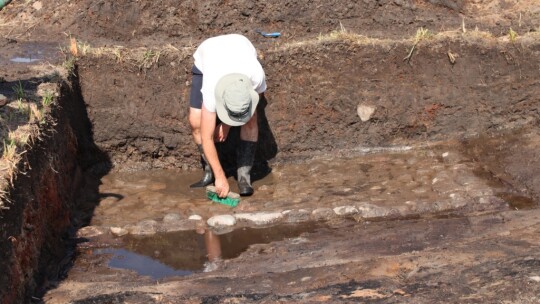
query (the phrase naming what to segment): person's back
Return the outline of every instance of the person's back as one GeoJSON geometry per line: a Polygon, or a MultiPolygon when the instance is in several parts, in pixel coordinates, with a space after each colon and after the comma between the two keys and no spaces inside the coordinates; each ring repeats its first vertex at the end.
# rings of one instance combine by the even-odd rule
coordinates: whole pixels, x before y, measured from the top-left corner
{"type": "Polygon", "coordinates": [[[214,90],[219,80],[224,76],[228,74],[237,73],[243,74],[249,77],[255,88],[258,93],[264,92],[266,88],[264,71],[257,58],[257,53],[255,48],[247,38],[238,34],[230,34],[210,38],[204,41],[197,49],[193,56],[195,61],[194,64],[204,75],[204,79],[201,90],[205,107],[211,111],[215,111],[215,101],[214,90]]]}
{"type": "Polygon", "coordinates": [[[260,98],[266,89],[265,73],[257,57],[257,51],[250,41],[244,36],[237,34],[229,34],[210,38],[202,42],[194,54],[194,65],[192,69],[192,88],[190,98],[190,110],[189,119],[194,140],[201,152],[201,161],[204,171],[203,178],[191,187],[202,187],[214,182],[217,195],[224,198],[229,191],[229,186],[216,152],[215,142],[225,142],[230,126],[240,127],[240,143],[237,149],[237,176],[240,195],[253,195],[253,189],[251,185],[250,172],[253,164],[258,136],[257,113],[256,109],[260,98]]]}

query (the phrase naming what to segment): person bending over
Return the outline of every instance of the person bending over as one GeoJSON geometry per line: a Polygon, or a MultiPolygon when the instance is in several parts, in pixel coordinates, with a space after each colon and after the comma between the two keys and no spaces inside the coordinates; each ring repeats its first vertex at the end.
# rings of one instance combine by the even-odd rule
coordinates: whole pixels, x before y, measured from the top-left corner
{"type": "Polygon", "coordinates": [[[237,34],[230,34],[213,37],[203,41],[194,53],[194,65],[192,69],[192,84],[190,102],[189,120],[194,141],[198,146],[201,156],[201,161],[204,172],[202,179],[190,187],[203,187],[214,182],[217,194],[221,197],[226,197],[230,189],[225,173],[220,163],[214,142],[224,142],[227,138],[230,127],[240,127],[240,145],[236,148],[237,164],[237,176],[239,195],[248,196],[253,194],[250,175],[254,160],[258,137],[257,108],[259,100],[266,89],[265,73],[257,57],[257,51],[251,42],[244,36],[237,34]]]}

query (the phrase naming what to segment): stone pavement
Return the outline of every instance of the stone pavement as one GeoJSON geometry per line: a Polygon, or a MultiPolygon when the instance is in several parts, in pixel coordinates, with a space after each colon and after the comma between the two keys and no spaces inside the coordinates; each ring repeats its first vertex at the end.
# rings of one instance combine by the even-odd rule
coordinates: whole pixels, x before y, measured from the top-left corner
{"type": "MultiPolygon", "coordinates": [[[[490,177],[480,165],[451,145],[439,145],[434,147],[396,150],[383,150],[376,153],[364,153],[346,157],[321,156],[307,161],[274,164],[271,174],[261,180],[254,182],[255,195],[242,199],[238,207],[233,208],[213,203],[206,199],[204,189],[190,189],[188,185],[199,178],[199,172],[186,174],[164,171],[155,171],[111,174],[103,178],[99,190],[103,198],[95,209],[91,226],[81,230],[79,234],[104,232],[112,227],[113,234],[151,234],[162,231],[194,230],[197,226],[209,224],[217,233],[230,231],[234,226],[262,226],[284,222],[302,222],[312,220],[326,220],[336,217],[352,217],[358,220],[373,220],[387,218],[410,218],[430,216],[446,216],[450,214],[507,209],[510,203],[503,199],[512,189],[490,177]]],[[[234,191],[237,183],[230,177],[231,186],[234,191]]]]}

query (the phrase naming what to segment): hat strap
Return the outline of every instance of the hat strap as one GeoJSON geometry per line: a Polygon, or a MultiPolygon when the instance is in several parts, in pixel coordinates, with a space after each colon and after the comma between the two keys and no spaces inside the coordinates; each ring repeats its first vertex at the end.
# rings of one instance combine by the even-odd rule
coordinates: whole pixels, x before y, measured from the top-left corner
{"type": "Polygon", "coordinates": [[[224,103],[224,106],[226,110],[230,117],[238,121],[239,121],[248,114],[251,106],[246,108],[247,109],[241,112],[235,112],[231,110],[228,108],[226,103],[224,103]]]}

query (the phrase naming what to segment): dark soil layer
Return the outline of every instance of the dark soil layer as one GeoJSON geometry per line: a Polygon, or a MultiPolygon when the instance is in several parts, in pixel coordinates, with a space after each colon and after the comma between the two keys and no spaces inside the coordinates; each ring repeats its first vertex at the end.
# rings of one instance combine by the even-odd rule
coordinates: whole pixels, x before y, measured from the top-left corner
{"type": "MultiPolygon", "coordinates": [[[[528,63],[540,60],[540,45],[533,43],[512,44],[472,36],[456,37],[436,37],[418,44],[409,64],[403,60],[412,44],[405,42],[387,42],[375,40],[335,40],[307,42],[297,46],[261,47],[269,84],[261,127],[260,151],[264,160],[275,156],[276,149],[281,157],[319,151],[327,152],[337,149],[350,149],[362,145],[367,146],[395,144],[421,140],[439,140],[537,124],[540,118],[536,108],[539,101],[538,67],[528,63]],[[375,112],[367,122],[362,122],[357,113],[358,105],[374,106],[375,112]],[[448,57],[449,50],[459,56],[453,65],[448,57]]],[[[118,62],[115,58],[87,56],[79,61],[82,92],[93,124],[96,143],[112,155],[115,163],[127,168],[146,166],[171,168],[197,164],[187,119],[191,58],[184,53],[189,51],[164,52],[157,64],[142,70],[134,63],[118,62]]]]}
{"type": "MultiPolygon", "coordinates": [[[[13,177],[12,185],[4,196],[4,209],[0,211],[0,231],[1,235],[0,246],[0,287],[0,303],[29,303],[37,288],[48,285],[48,281],[57,281],[70,260],[66,258],[66,246],[69,242],[68,228],[78,226],[73,220],[76,209],[76,200],[80,187],[85,184],[82,170],[97,162],[95,157],[100,155],[92,141],[87,116],[80,98],[80,92],[75,80],[70,84],[63,81],[60,85],[59,96],[51,111],[46,123],[41,125],[41,134],[31,143],[18,167],[18,174],[13,177]]],[[[0,91],[5,92],[16,82],[21,82],[28,91],[33,91],[39,83],[48,83],[50,76],[27,78],[23,70],[14,81],[8,77],[0,86],[0,91]]]]}
{"type": "Polygon", "coordinates": [[[57,0],[41,1],[38,9],[29,2],[17,5],[2,13],[7,22],[17,18],[23,21],[22,26],[10,31],[13,36],[31,36],[33,40],[50,40],[52,36],[70,33],[92,42],[98,40],[138,44],[142,42],[148,44],[168,42],[174,43],[180,40],[190,40],[194,42],[206,37],[227,32],[253,33],[255,29],[270,31],[281,31],[284,39],[293,41],[338,29],[343,25],[346,29],[372,37],[400,38],[414,34],[419,26],[435,31],[457,30],[464,25],[470,29],[477,27],[481,30],[489,31],[498,36],[507,34],[510,27],[522,34],[537,29],[540,11],[532,5],[534,1],[452,0],[360,0],[351,1],[337,0],[297,0],[256,2],[243,0],[231,1],[176,1],[172,0],[156,1],[106,1],[80,0],[67,2],[57,0]]]}

